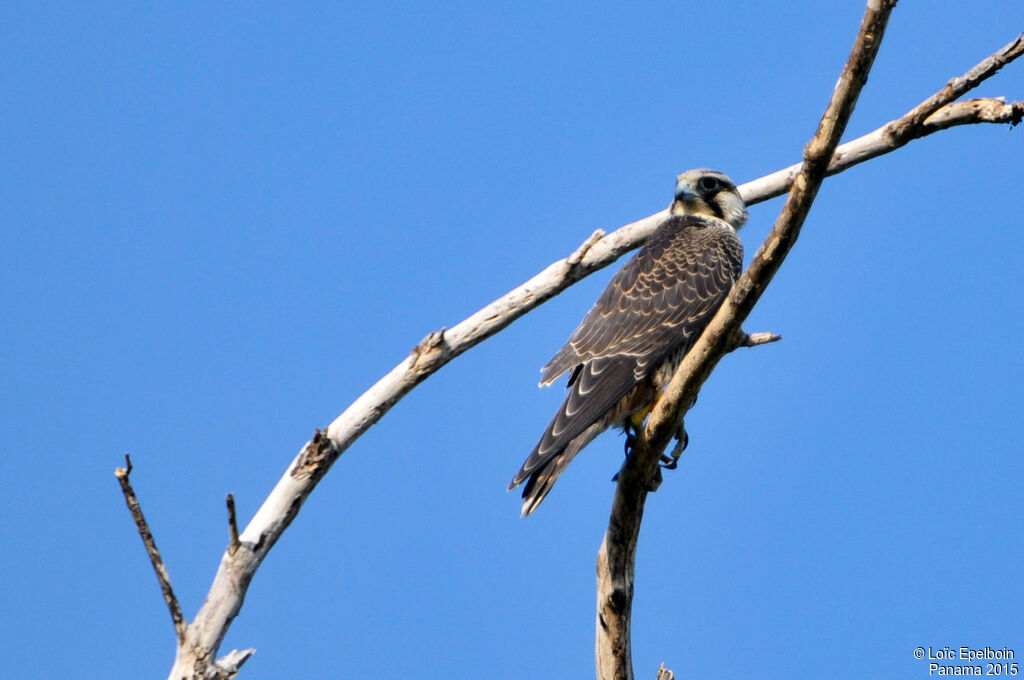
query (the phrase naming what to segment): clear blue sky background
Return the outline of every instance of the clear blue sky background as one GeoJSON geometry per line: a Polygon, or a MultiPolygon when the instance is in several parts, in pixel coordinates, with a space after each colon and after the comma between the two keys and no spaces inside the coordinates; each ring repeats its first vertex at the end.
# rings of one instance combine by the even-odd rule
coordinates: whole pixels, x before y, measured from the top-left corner
{"type": "MultiPolygon", "coordinates": [[[[157,585],[112,473],[129,450],[136,465],[134,481],[188,618],[202,602],[227,539],[223,496],[235,492],[242,520],[249,518],[305,440],[401,359],[426,333],[458,321],[569,252],[597,227],[611,229],[668,205],[677,171],[709,165],[745,182],[796,160],[831,92],[861,17],[862,2],[779,3],[377,3],[318,5],[7,3],[0,12],[0,229],[2,431],[0,637],[7,678],[165,677],[174,637],[157,585]]],[[[827,181],[795,249],[746,326],[784,334],[782,344],[734,353],[720,364],[688,421],[691,449],[649,504],[639,549],[633,643],[638,677],[651,677],[662,660],[682,677],[928,677],[915,646],[1007,646],[1024,657],[1022,439],[1022,130],[980,126],[947,131],[827,181]]],[[[520,520],[518,496],[503,490],[561,400],[561,388],[537,390],[538,369],[565,340],[612,274],[610,268],[575,287],[448,366],[411,394],[341,458],[260,570],[224,648],[257,647],[241,677],[568,678],[593,674],[594,565],[622,452],[621,436],[606,434],[577,459],[534,518],[520,520]]],[[[1021,1],[973,3],[904,1],[898,8],[847,137],[865,133],[908,109],[1024,30],[1021,1]]],[[[1024,98],[1024,62],[985,84],[976,95],[1024,98]]],[[[755,206],[743,236],[752,254],[782,203],[755,206]]]]}

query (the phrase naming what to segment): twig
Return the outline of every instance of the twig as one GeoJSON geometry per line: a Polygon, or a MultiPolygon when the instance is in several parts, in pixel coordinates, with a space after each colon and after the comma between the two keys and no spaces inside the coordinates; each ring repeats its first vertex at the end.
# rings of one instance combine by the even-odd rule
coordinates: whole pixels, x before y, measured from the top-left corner
{"type": "Polygon", "coordinates": [[[601,680],[632,680],[630,625],[636,546],[646,498],[658,469],[658,461],[688,407],[693,403],[698,391],[722,356],[749,337],[740,330],[742,323],[792,247],[819,188],[877,54],[888,18],[897,0],[870,0],[854,45],[832,97],[816,131],[804,151],[804,160],[775,226],[706,329],[680,365],[663,395],[659,398],[633,452],[619,474],[607,531],[597,557],[598,598],[597,603],[596,649],[597,677],[601,680]]]}
{"type": "Polygon", "coordinates": [[[255,649],[250,648],[243,650],[233,650],[217,661],[217,666],[221,671],[222,678],[234,678],[243,664],[255,653],[255,649]]]}
{"type": "Polygon", "coordinates": [[[226,497],[226,502],[228,515],[229,529],[229,543],[228,552],[233,555],[240,545],[237,523],[235,502],[233,494],[229,493],[226,497]]]}
{"type": "MultiPolygon", "coordinates": [[[[937,110],[922,122],[914,126],[908,125],[912,112],[837,148],[827,174],[831,176],[856,165],[893,151],[912,141],[951,127],[980,123],[1007,124],[1013,126],[1020,123],[1024,109],[1024,101],[1007,102],[1002,98],[982,98],[947,104],[937,110]]],[[[785,194],[802,167],[802,163],[797,163],[738,187],[748,205],[770,199],[785,194]]]]}
{"type": "MultiPolygon", "coordinates": [[[[217,671],[212,661],[234,617],[238,614],[250,580],[267,553],[298,514],[300,507],[336,459],[358,438],[414,387],[460,354],[494,334],[577,281],[615,261],[618,257],[642,244],[668,213],[662,210],[596,239],[592,234],[572,255],[556,262],[520,286],[450,328],[429,335],[409,355],[355,401],[323,431],[306,443],[239,537],[239,544],[234,552],[226,551],[203,606],[190,626],[185,644],[180,644],[172,674],[175,680],[184,677],[214,677],[217,671]],[[195,668],[208,669],[207,675],[200,674],[195,668]]],[[[1024,106],[1020,101],[1009,105],[995,100],[980,100],[990,102],[988,106],[964,108],[959,104],[939,109],[920,126],[919,137],[949,126],[985,122],[1013,122],[1024,106]]],[[[839,147],[828,171],[833,174],[897,148],[882,128],[839,147]]],[[[748,205],[766,200],[787,191],[800,168],[799,164],[738,187],[748,205]]],[[[226,657],[215,663],[221,670],[230,666],[226,657]]],[[[987,71],[978,76],[977,83],[993,73],[987,71]]],[[[1007,62],[1018,55],[1006,56],[1007,62]]]]}
{"type": "Polygon", "coordinates": [[[927,118],[917,136],[921,136],[940,130],[959,125],[968,124],[981,121],[995,123],[1006,123],[1013,127],[1020,124],[1024,118],[1024,101],[1018,101],[1007,104],[1004,98],[981,98],[948,104],[927,118]]]}
{"type": "MultiPolygon", "coordinates": [[[[994,75],[1004,66],[1024,54],[1024,33],[956,79],[954,77],[945,87],[899,118],[837,148],[829,167],[828,175],[836,174],[852,166],[900,148],[908,142],[956,125],[983,123],[1020,123],[1024,102],[1019,101],[1008,104],[1002,99],[983,99],[952,103],[956,99],[994,75]]],[[[743,185],[739,189],[748,205],[779,196],[788,191],[803,163],[798,163],[743,185]]]]}
{"type": "Polygon", "coordinates": [[[169,574],[158,549],[144,516],[139,502],[130,482],[130,474],[133,468],[129,454],[125,454],[125,467],[115,469],[115,475],[118,480],[127,505],[146,550],[159,582],[164,599],[168,607],[176,633],[179,645],[184,641],[187,627],[178,601],[171,586],[169,574]]]}
{"type": "Polygon", "coordinates": [[[741,331],[733,348],[744,347],[752,347],[775,342],[782,340],[782,336],[777,334],[765,332],[760,332],[749,334],[744,333],[741,331]]]}
{"type": "Polygon", "coordinates": [[[903,116],[899,125],[893,126],[891,133],[897,138],[911,135],[913,130],[920,127],[924,121],[944,106],[954,101],[996,73],[1004,66],[1024,53],[1024,32],[1001,49],[981,62],[961,76],[952,78],[944,88],[903,116]]]}

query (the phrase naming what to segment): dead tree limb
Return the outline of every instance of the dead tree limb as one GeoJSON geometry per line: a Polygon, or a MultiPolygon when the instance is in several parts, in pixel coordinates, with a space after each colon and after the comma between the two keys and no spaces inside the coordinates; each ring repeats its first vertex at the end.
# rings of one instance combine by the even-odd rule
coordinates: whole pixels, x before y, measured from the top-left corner
{"type": "MultiPolygon", "coordinates": [[[[739,343],[741,325],[794,244],[820,186],[875,59],[895,0],[870,0],[857,36],[837,85],[815,133],[804,150],[804,161],[775,225],[722,306],[681,363],[664,393],[657,401],[643,432],[618,477],[608,527],[597,557],[597,615],[595,651],[598,680],[633,680],[630,634],[636,548],[646,497],[654,482],[659,460],[685,412],[695,400],[700,388],[721,358],[739,343]]],[[[928,116],[915,113],[918,125],[928,116]]]]}
{"type": "MultiPolygon", "coordinates": [[[[249,583],[265,556],[297,515],[300,507],[336,459],[408,392],[455,357],[494,334],[577,281],[611,263],[625,253],[640,246],[666,216],[668,211],[660,211],[609,233],[595,232],[571,255],[552,264],[537,275],[454,326],[429,334],[406,358],[356,400],[323,431],[319,431],[301,450],[236,541],[233,532],[205,601],[195,619],[186,627],[169,678],[223,678],[234,674],[253,650],[235,651],[217,660],[216,656],[232,620],[240,611],[249,583]]],[[[952,104],[944,101],[922,120],[913,112],[835,150],[828,172],[833,174],[893,150],[912,140],[958,124],[1019,122],[1024,111],[1024,102],[1005,103],[997,98],[952,104]],[[909,124],[912,135],[893,133],[909,124]]],[[[798,164],[738,187],[748,206],[779,195],[789,188],[803,165],[798,164]]],[[[968,84],[973,87],[1024,52],[1024,42],[1020,38],[986,61],[998,61],[981,69],[968,84]]]]}
{"type": "MultiPolygon", "coordinates": [[[[856,139],[841,145],[836,149],[827,173],[831,176],[858,164],[893,151],[914,140],[947,128],[965,124],[990,123],[1019,124],[1024,116],[1024,101],[1016,101],[1008,104],[1003,98],[976,99],[955,103],[956,99],[996,74],[1001,68],[1024,54],[1024,33],[992,55],[982,61],[961,76],[951,79],[944,88],[902,116],[856,139]]],[[[802,167],[802,163],[798,163],[742,185],[739,189],[748,205],[779,196],[788,191],[794,179],[802,167]]]]}
{"type": "Polygon", "coordinates": [[[115,472],[128,508],[158,579],[165,602],[168,607],[178,640],[179,645],[184,641],[187,624],[184,619],[180,605],[175,595],[171,584],[169,575],[143,513],[138,499],[130,482],[130,475],[133,469],[129,455],[125,454],[125,468],[117,468],[115,472]]]}

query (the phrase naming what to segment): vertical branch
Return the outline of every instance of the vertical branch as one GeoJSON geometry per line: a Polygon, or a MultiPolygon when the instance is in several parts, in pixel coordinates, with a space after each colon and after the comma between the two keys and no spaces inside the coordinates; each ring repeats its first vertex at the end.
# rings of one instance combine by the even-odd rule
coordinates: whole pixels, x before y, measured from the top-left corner
{"type": "Polygon", "coordinates": [[[609,523],[597,557],[597,594],[598,598],[595,649],[597,676],[600,680],[611,679],[632,679],[630,613],[634,590],[635,554],[648,489],[655,485],[659,470],[657,453],[651,460],[653,448],[641,444],[642,432],[634,449],[620,470],[609,523]]]}
{"type": "Polygon", "coordinates": [[[646,496],[659,480],[657,463],[686,410],[692,404],[700,388],[722,356],[743,343],[741,325],[794,244],[869,73],[896,0],[869,0],[859,33],[820,124],[804,151],[804,161],[775,226],[707,328],[681,363],[668,387],[657,403],[631,457],[619,475],[608,528],[598,556],[598,608],[596,639],[596,664],[598,680],[633,680],[630,646],[630,621],[636,546],[646,496]]]}

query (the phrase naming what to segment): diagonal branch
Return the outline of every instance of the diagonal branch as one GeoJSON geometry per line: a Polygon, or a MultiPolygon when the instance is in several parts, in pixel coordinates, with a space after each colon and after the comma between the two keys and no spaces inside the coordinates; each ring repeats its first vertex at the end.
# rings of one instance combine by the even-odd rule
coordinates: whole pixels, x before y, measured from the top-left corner
{"type": "MultiPolygon", "coordinates": [[[[605,235],[596,231],[570,256],[554,263],[534,277],[451,328],[429,334],[404,360],[350,405],[325,431],[319,431],[304,446],[234,544],[234,538],[223,556],[206,601],[187,630],[185,641],[179,645],[172,677],[216,677],[237,669],[252,650],[213,661],[231,622],[239,612],[250,580],[266,555],[300,511],[301,506],[331,465],[346,449],[412,389],[457,356],[496,333],[569,286],[642,244],[668,213],[663,210],[605,235]]],[[[907,115],[836,149],[828,171],[833,174],[893,150],[913,139],[956,125],[986,122],[1018,122],[1024,110],[1024,102],[1007,103],[997,100],[978,100],[954,104],[944,104],[912,130],[914,134],[898,140],[887,130],[890,126],[907,124],[907,115]]],[[[781,194],[789,188],[803,165],[798,164],[740,186],[740,190],[748,206],[781,194]]],[[[1021,55],[1020,46],[1005,53],[999,64],[979,64],[969,85],[973,87],[994,73],[999,67],[1021,55]]]]}
{"type": "MultiPolygon", "coordinates": [[[[944,106],[954,101],[976,87],[984,80],[995,74],[1004,66],[1024,53],[1024,34],[1021,34],[1001,49],[981,62],[961,76],[952,78],[944,88],[906,114],[901,120],[906,120],[901,127],[908,131],[917,128],[930,116],[944,106]]],[[[899,137],[899,130],[893,129],[893,135],[899,137]]]]}
{"type": "Polygon", "coordinates": [[[129,455],[125,454],[125,467],[116,469],[115,473],[131,515],[136,525],[137,530],[143,542],[159,582],[164,599],[168,607],[179,643],[184,642],[187,625],[184,620],[181,609],[170,582],[170,577],[142,511],[141,506],[130,482],[130,474],[133,468],[129,455]]]}
{"type": "Polygon", "coordinates": [[[683,416],[716,364],[729,350],[742,343],[742,323],[782,263],[797,238],[870,71],[896,0],[870,0],[854,45],[820,124],[804,151],[804,161],[774,227],[700,338],[682,361],[663,395],[658,399],[636,447],[619,474],[608,527],[597,558],[598,586],[596,648],[597,677],[601,680],[633,680],[630,628],[636,546],[646,498],[658,471],[658,461],[683,416]]]}

